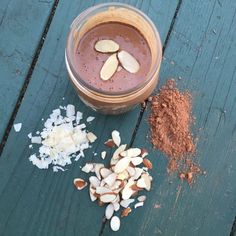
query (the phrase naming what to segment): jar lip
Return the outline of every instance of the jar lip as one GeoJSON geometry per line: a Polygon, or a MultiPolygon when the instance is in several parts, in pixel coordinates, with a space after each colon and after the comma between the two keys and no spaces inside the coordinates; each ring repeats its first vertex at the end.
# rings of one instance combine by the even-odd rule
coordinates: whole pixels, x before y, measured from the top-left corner
{"type": "Polygon", "coordinates": [[[85,81],[81,79],[77,79],[74,82],[79,84],[92,92],[98,93],[99,94],[111,96],[112,95],[119,96],[123,96],[130,93],[133,93],[141,89],[147,85],[152,79],[155,74],[160,68],[161,61],[162,57],[162,52],[161,41],[159,33],[157,29],[151,19],[144,13],[138,9],[134,7],[127,4],[115,2],[113,3],[114,2],[110,3],[104,3],[93,6],[87,9],[77,16],[73,21],[70,27],[70,30],[67,37],[65,53],[66,65],[69,69],[68,71],[72,73],[73,77],[80,78],[79,74],[76,71],[73,64],[68,56],[68,48],[69,42],[71,38],[73,35],[73,27],[78,21],[82,21],[83,19],[94,11],[101,8],[112,7],[123,7],[134,11],[143,17],[150,25],[154,33],[158,43],[158,49],[160,53],[157,56],[156,62],[155,62],[153,67],[149,73],[148,72],[148,77],[145,81],[130,89],[123,91],[114,92],[109,91],[105,91],[95,88],[85,81]]]}

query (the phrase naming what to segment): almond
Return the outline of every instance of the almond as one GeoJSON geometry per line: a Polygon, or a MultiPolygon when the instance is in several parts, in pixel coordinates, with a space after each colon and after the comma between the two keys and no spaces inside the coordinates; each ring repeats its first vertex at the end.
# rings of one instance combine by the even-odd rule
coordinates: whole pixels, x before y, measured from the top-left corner
{"type": "Polygon", "coordinates": [[[127,157],[123,157],[125,158],[120,159],[116,164],[114,168],[114,172],[116,173],[120,173],[122,172],[128,167],[131,160],[131,158],[127,157]]]}
{"type": "Polygon", "coordinates": [[[139,207],[142,207],[144,204],[144,202],[139,202],[135,204],[134,207],[135,209],[139,207]]]}
{"type": "Polygon", "coordinates": [[[120,134],[117,130],[113,130],[111,136],[112,134],[112,138],[117,147],[119,147],[121,142],[120,134]]]}
{"type": "Polygon", "coordinates": [[[100,40],[98,41],[97,41],[95,45],[95,49],[96,51],[104,53],[115,52],[119,50],[119,46],[115,41],[111,40],[100,40]]]}
{"type": "Polygon", "coordinates": [[[87,182],[84,180],[80,178],[75,178],[73,182],[74,182],[75,187],[79,190],[81,190],[87,186],[87,182]]]}
{"type": "Polygon", "coordinates": [[[141,149],[137,148],[129,148],[128,150],[124,151],[121,153],[119,154],[124,157],[127,156],[132,157],[136,157],[140,155],[141,153],[141,149]]]}
{"type": "Polygon", "coordinates": [[[89,191],[90,198],[92,202],[96,200],[97,198],[98,197],[94,194],[97,193],[94,191],[96,191],[90,184],[89,191]]]}
{"type": "Polygon", "coordinates": [[[129,53],[123,50],[118,53],[118,58],[121,64],[124,69],[131,73],[135,73],[139,71],[140,66],[137,60],[129,53]]]}
{"type": "Polygon", "coordinates": [[[118,159],[121,157],[118,155],[126,149],[127,144],[122,144],[124,145],[119,146],[114,153],[112,157],[114,159],[118,159]]]}
{"type": "Polygon", "coordinates": [[[107,220],[111,219],[112,215],[113,216],[114,211],[114,207],[112,203],[111,203],[107,205],[105,212],[106,219],[109,219],[107,220]]]}
{"type": "Polygon", "coordinates": [[[150,160],[146,158],[142,160],[144,161],[143,162],[144,166],[148,168],[148,169],[152,169],[153,167],[153,166],[150,160]]]}
{"type": "Polygon", "coordinates": [[[101,154],[101,158],[104,159],[106,158],[106,151],[102,151],[101,154]]]}
{"type": "Polygon", "coordinates": [[[128,214],[131,212],[131,208],[129,207],[127,208],[125,208],[121,213],[121,217],[125,217],[129,215],[128,214]]]}
{"type": "Polygon", "coordinates": [[[131,189],[134,191],[139,191],[143,189],[143,188],[137,186],[137,184],[135,184],[131,186],[131,189]]]}
{"type": "Polygon", "coordinates": [[[110,79],[116,71],[118,66],[118,62],[116,53],[108,57],[108,58],[105,62],[100,72],[100,76],[102,80],[106,80],[105,81],[110,79]]]}
{"type": "Polygon", "coordinates": [[[146,196],[144,195],[142,195],[137,198],[139,202],[144,202],[146,200],[146,196]]]}
{"type": "Polygon", "coordinates": [[[141,152],[140,156],[143,158],[148,155],[148,151],[144,148],[141,148],[141,152]]]}
{"type": "Polygon", "coordinates": [[[102,178],[105,178],[109,175],[113,173],[110,169],[103,167],[100,169],[100,176],[101,174],[102,178]]]}
{"type": "Polygon", "coordinates": [[[136,180],[140,177],[143,172],[143,169],[139,168],[140,167],[135,167],[135,174],[132,178],[135,180],[136,180]]]}
{"type": "Polygon", "coordinates": [[[120,203],[120,204],[122,207],[126,208],[132,203],[136,200],[132,199],[128,199],[126,200],[122,200],[120,203]]]}
{"type": "Polygon", "coordinates": [[[143,158],[141,157],[133,157],[131,160],[132,164],[135,166],[136,166],[140,164],[143,162],[143,158]]]}
{"type": "Polygon", "coordinates": [[[112,191],[108,188],[103,186],[98,186],[100,187],[96,187],[96,193],[100,195],[103,194],[111,192],[112,191]]]}
{"type": "Polygon", "coordinates": [[[120,227],[120,221],[119,217],[115,216],[114,215],[111,219],[110,224],[111,229],[114,231],[118,231],[120,227]]]}
{"type": "Polygon", "coordinates": [[[112,148],[116,146],[113,140],[111,139],[109,139],[104,143],[107,147],[112,148]]]}
{"type": "Polygon", "coordinates": [[[104,202],[102,203],[107,203],[111,202],[115,200],[117,195],[115,193],[111,192],[103,194],[100,196],[100,201],[104,202]]]}
{"type": "Polygon", "coordinates": [[[117,175],[116,173],[113,173],[107,176],[107,177],[102,180],[110,187],[113,185],[114,185],[115,181],[116,181],[117,175]]]}
{"type": "Polygon", "coordinates": [[[95,168],[95,173],[99,180],[101,180],[100,169],[104,167],[104,165],[99,163],[97,164],[95,164],[94,170],[95,168]]]}
{"type": "Polygon", "coordinates": [[[86,173],[93,172],[94,169],[94,165],[91,163],[86,163],[84,167],[83,166],[82,171],[86,173]]]}
{"type": "Polygon", "coordinates": [[[95,188],[99,186],[101,181],[95,176],[91,176],[89,177],[89,181],[91,185],[91,186],[95,188]]]}
{"type": "Polygon", "coordinates": [[[113,202],[115,203],[112,203],[114,207],[114,210],[117,211],[120,209],[120,204],[117,202],[113,202]]]}

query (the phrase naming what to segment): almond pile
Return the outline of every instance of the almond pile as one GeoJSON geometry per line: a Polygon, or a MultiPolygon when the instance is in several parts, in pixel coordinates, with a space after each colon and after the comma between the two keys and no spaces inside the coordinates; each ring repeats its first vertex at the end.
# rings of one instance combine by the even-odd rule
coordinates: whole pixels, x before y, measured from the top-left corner
{"type": "Polygon", "coordinates": [[[127,71],[131,73],[135,73],[139,71],[140,66],[138,62],[131,54],[126,51],[123,50],[119,51],[120,47],[115,41],[111,40],[101,40],[97,41],[94,47],[96,51],[103,53],[114,53],[108,57],[103,66],[101,69],[100,74],[101,79],[105,81],[110,79],[115,73],[115,72],[120,70],[119,64],[127,71]]]}
{"type": "MultiPolygon", "coordinates": [[[[104,144],[110,147],[116,145],[117,147],[110,161],[110,165],[106,167],[101,163],[86,163],[82,170],[87,173],[94,173],[96,174],[89,177],[89,193],[91,201],[97,201],[98,205],[102,206],[106,204],[105,215],[106,219],[110,221],[111,230],[116,231],[120,229],[120,220],[118,216],[113,216],[115,212],[119,211],[122,206],[120,217],[125,217],[129,215],[133,209],[143,206],[146,199],[145,195],[138,196],[140,192],[145,190],[150,191],[151,187],[152,178],[148,172],[152,167],[151,161],[147,159],[148,152],[144,149],[138,148],[127,148],[127,144],[121,144],[121,139],[118,131],[114,130],[112,133],[112,138],[104,144]],[[135,204],[135,197],[137,197],[137,200],[135,204]],[[133,204],[132,208],[129,206],[133,204]]],[[[79,178],[75,178],[74,183],[75,187],[79,190],[83,189],[88,185],[86,181],[79,178]]]]}

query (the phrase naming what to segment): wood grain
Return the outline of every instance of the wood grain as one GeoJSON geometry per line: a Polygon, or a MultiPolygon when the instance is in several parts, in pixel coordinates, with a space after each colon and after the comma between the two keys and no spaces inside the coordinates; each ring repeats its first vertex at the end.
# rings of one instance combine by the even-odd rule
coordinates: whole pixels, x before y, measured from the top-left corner
{"type": "MultiPolygon", "coordinates": [[[[100,208],[89,200],[87,189],[80,192],[76,191],[73,186],[73,178],[78,177],[87,178],[80,170],[80,165],[90,161],[102,160],[98,157],[94,157],[93,152],[100,153],[104,148],[103,144],[114,128],[120,130],[123,142],[129,143],[139,114],[139,107],[124,115],[114,117],[98,115],[82,104],[76,94],[68,80],[64,60],[64,51],[66,36],[73,18],[86,8],[101,1],[69,1],[64,0],[59,2],[43,48],[24,98],[16,118],[16,122],[23,122],[23,127],[20,133],[16,133],[12,129],[0,160],[0,235],[99,235],[105,208],[100,208]],[[54,173],[50,170],[44,171],[34,168],[28,160],[29,155],[37,150],[28,150],[29,140],[26,134],[42,129],[42,118],[47,118],[51,111],[61,105],[65,105],[69,103],[75,104],[77,109],[83,112],[85,117],[93,114],[97,119],[87,128],[94,131],[100,140],[93,145],[93,149],[86,152],[86,158],[68,167],[67,172],[54,173]]],[[[143,10],[147,13],[151,12],[150,16],[154,21],[160,30],[161,36],[164,42],[178,1],[125,1],[143,10]]]]}
{"type": "MultiPolygon", "coordinates": [[[[177,16],[175,25],[170,36],[170,40],[166,49],[162,66],[160,86],[169,78],[176,78],[179,88],[183,90],[190,90],[193,96],[193,113],[196,118],[196,124],[193,131],[198,138],[196,159],[207,173],[205,177],[201,175],[191,189],[186,183],[181,184],[180,180],[175,176],[168,176],[166,172],[167,162],[165,156],[157,151],[151,151],[151,158],[155,167],[152,172],[154,179],[152,191],[148,195],[144,208],[137,210],[122,222],[122,228],[116,235],[216,235],[229,235],[236,213],[236,149],[235,145],[236,137],[236,92],[235,58],[236,54],[236,1],[205,1],[183,1],[177,16]]],[[[149,114],[146,112],[135,139],[134,145],[144,144],[151,149],[150,141],[146,137],[149,133],[149,127],[147,121],[149,114]]],[[[107,225],[103,235],[110,235],[111,231],[107,225]]]]}
{"type": "Polygon", "coordinates": [[[1,0],[0,9],[0,69],[1,73],[0,86],[0,141],[1,141],[17,101],[19,95],[31,65],[39,42],[52,7],[53,5],[53,1],[36,1],[26,0],[23,2],[15,0],[1,0]]]}

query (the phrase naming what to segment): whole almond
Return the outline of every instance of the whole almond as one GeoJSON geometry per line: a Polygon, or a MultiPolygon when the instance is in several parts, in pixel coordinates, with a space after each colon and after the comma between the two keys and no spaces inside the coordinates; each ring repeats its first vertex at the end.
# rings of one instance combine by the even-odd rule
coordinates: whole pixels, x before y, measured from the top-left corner
{"type": "Polygon", "coordinates": [[[139,71],[140,66],[138,62],[132,55],[127,52],[123,50],[118,53],[118,58],[121,64],[124,69],[131,73],[135,73],[139,71]]]}
{"type": "Polygon", "coordinates": [[[100,76],[102,80],[106,80],[105,81],[110,79],[116,71],[118,66],[118,62],[119,64],[116,53],[115,53],[108,57],[108,58],[105,62],[100,72],[100,76]]]}
{"type": "Polygon", "coordinates": [[[100,40],[98,41],[97,41],[95,45],[95,49],[96,51],[104,53],[115,52],[119,50],[119,46],[115,41],[111,40],[100,40]]]}
{"type": "Polygon", "coordinates": [[[142,160],[144,161],[143,162],[144,166],[148,168],[148,169],[152,169],[153,167],[153,166],[150,160],[146,158],[142,160]]]}

